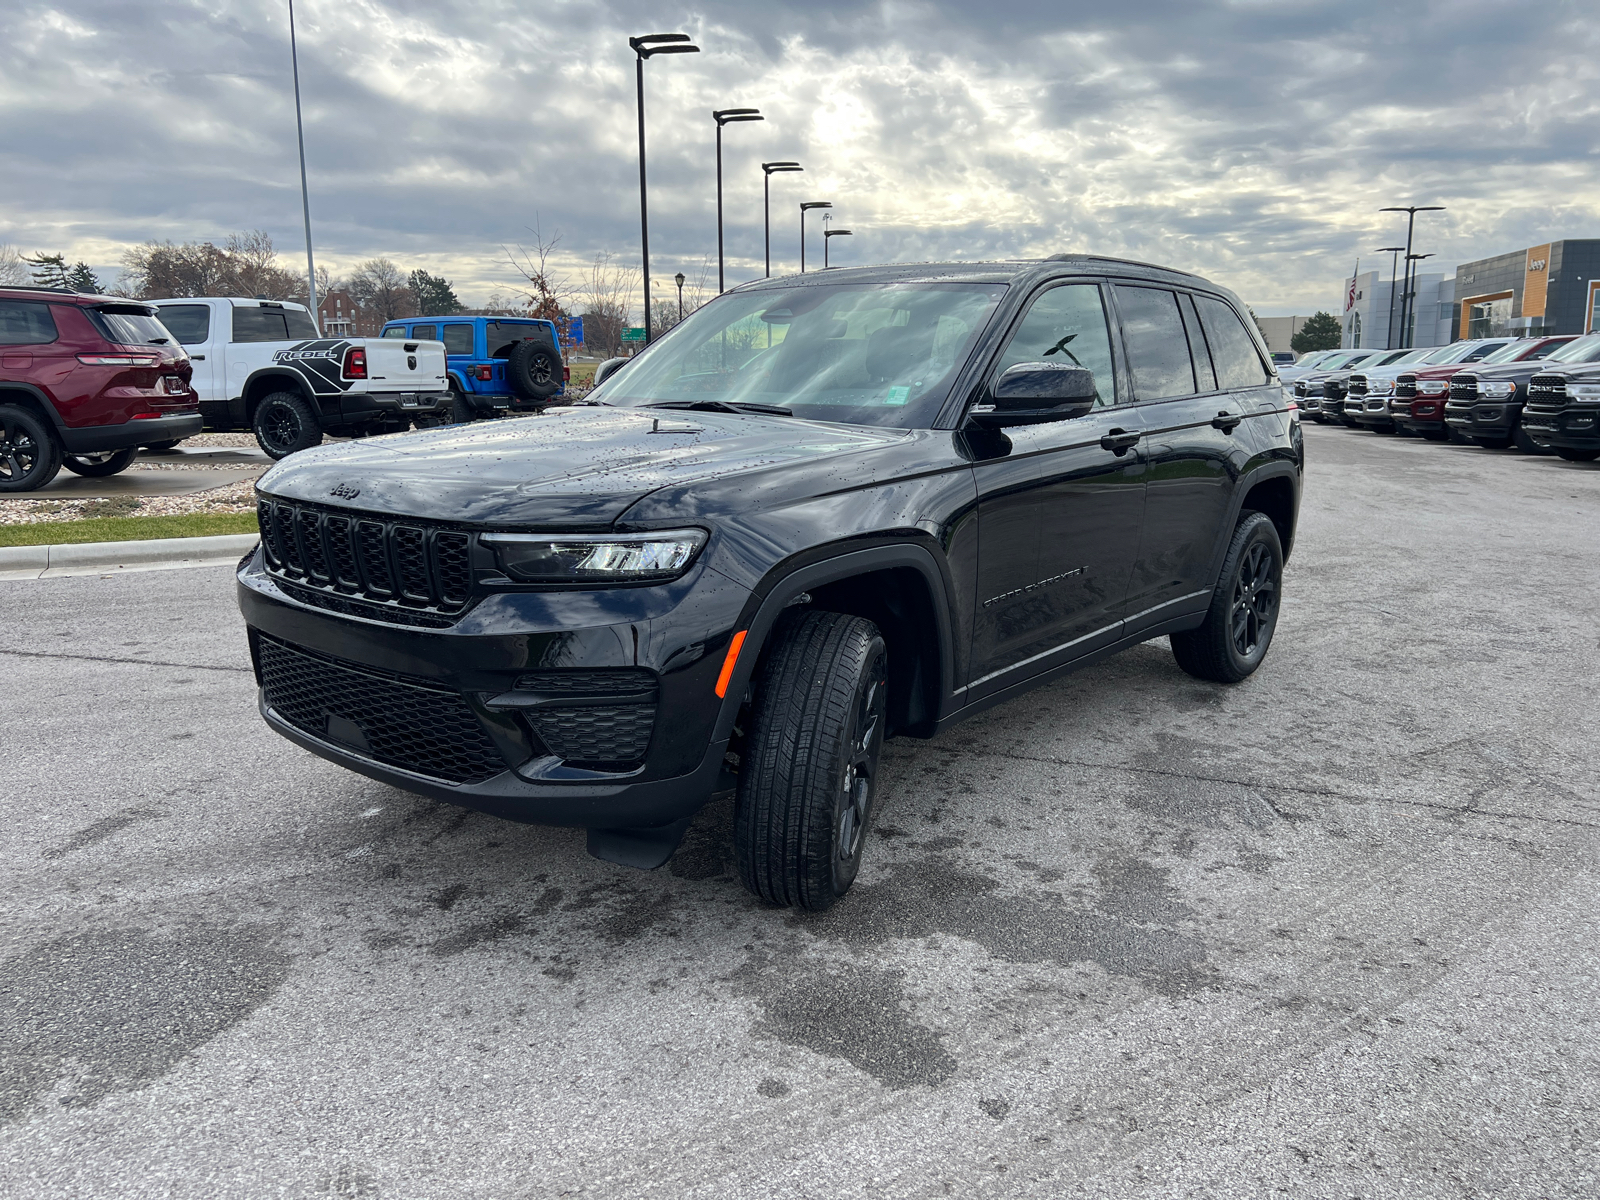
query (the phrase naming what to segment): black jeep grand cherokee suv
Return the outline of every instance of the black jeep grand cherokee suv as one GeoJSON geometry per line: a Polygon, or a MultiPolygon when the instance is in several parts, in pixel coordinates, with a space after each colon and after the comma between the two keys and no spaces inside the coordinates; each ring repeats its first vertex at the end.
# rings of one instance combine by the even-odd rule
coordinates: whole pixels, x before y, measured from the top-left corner
{"type": "Polygon", "coordinates": [[[849,888],[859,867],[886,735],[924,736],[1118,650],[1169,633],[1179,665],[1200,678],[1237,682],[1260,665],[1272,638],[1301,489],[1302,446],[1266,351],[1233,295],[1195,276],[1130,262],[1067,255],[1040,262],[837,270],[739,287],[695,313],[578,404],[489,427],[439,429],[305,451],[281,462],[259,481],[262,542],[237,577],[266,721],[285,737],[335,762],[395,786],[516,820],[587,827],[591,853],[646,868],[669,858],[693,814],[719,789],[736,788],[736,852],[744,884],[770,902],[824,909],[849,888]]]}

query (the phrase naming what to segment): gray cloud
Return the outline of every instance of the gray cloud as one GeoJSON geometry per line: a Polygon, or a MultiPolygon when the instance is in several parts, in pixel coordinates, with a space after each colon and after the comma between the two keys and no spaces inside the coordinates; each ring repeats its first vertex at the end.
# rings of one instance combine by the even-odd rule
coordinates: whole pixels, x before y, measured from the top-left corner
{"type": "MultiPolygon", "coordinates": [[[[1562,236],[1595,235],[1600,199],[1594,169],[1600,36],[1572,2],[1515,8],[1482,0],[1326,4],[1207,0],[1178,3],[709,3],[675,9],[637,3],[531,6],[519,0],[300,0],[301,60],[318,256],[339,267],[379,253],[452,276],[473,296],[510,282],[497,247],[526,239],[529,224],[560,230],[571,270],[599,251],[638,252],[631,32],[685,29],[704,52],[648,64],[653,266],[658,277],[694,269],[715,246],[710,107],[756,104],[770,119],[726,132],[730,278],[760,273],[762,157],[800,158],[807,174],[774,179],[774,267],[794,269],[798,199],[829,198],[854,236],[844,261],[1016,256],[1076,249],[1167,262],[1219,278],[1265,310],[1330,305],[1351,262],[1394,236],[1384,203],[1446,203],[1451,210],[1422,226],[1425,248],[1447,263],[1562,236]]],[[[128,243],[265,227],[289,256],[302,248],[285,12],[281,0],[87,0],[56,6],[22,0],[0,12],[1,240],[111,265],[128,243]]]]}

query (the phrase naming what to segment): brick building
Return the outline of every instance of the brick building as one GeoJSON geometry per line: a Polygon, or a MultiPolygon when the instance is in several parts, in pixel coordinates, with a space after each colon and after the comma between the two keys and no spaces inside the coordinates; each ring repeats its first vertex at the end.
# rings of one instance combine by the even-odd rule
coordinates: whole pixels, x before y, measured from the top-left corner
{"type": "Polygon", "coordinates": [[[326,337],[376,336],[382,324],[358,305],[346,290],[334,290],[319,298],[318,314],[319,318],[319,328],[326,337]]]}

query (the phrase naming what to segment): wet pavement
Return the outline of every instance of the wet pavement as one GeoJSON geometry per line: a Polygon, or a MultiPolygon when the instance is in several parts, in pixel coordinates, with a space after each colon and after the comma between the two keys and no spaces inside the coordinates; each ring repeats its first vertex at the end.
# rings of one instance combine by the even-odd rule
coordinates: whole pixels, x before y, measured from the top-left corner
{"type": "Polygon", "coordinates": [[[892,742],[874,842],[855,891],[823,917],[763,909],[731,876],[728,809],[707,809],[668,868],[645,874],[589,859],[580,832],[517,826],[413,797],[335,768],[267,732],[260,722],[226,569],[1,584],[0,670],[10,832],[0,848],[0,1194],[35,1197],[1072,1197],[1591,1197],[1600,1193],[1599,759],[1592,730],[1600,704],[1600,468],[1312,427],[1307,502],[1276,643],[1262,671],[1233,689],[1185,677],[1159,640],[978,718],[933,742],[892,742]]]}

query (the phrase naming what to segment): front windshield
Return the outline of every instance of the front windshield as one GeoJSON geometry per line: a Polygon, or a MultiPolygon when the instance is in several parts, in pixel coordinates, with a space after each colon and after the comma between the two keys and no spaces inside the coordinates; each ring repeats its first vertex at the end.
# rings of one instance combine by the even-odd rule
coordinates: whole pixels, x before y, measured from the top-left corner
{"type": "Polygon", "coordinates": [[[590,395],[596,402],[627,407],[750,406],[749,411],[778,408],[807,419],[908,428],[929,428],[1004,290],[1003,284],[824,284],[730,293],[701,308],[590,395]]]}
{"type": "Polygon", "coordinates": [[[1590,334],[1575,339],[1561,346],[1546,356],[1547,361],[1576,362],[1590,362],[1600,358],[1600,334],[1590,334]]]}
{"type": "Polygon", "coordinates": [[[1405,365],[1413,363],[1427,361],[1428,357],[1435,352],[1431,347],[1409,351],[1403,356],[1391,361],[1389,365],[1405,365]]]}
{"type": "Polygon", "coordinates": [[[1521,340],[1508,343],[1481,360],[1482,365],[1491,365],[1514,361],[1527,351],[1528,345],[1526,341],[1521,340]]]}
{"type": "Polygon", "coordinates": [[[1469,341],[1462,341],[1447,345],[1431,354],[1422,361],[1427,364],[1432,365],[1454,363],[1465,357],[1473,351],[1476,343],[1469,341]]]}

